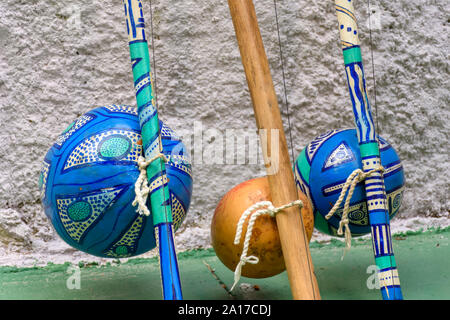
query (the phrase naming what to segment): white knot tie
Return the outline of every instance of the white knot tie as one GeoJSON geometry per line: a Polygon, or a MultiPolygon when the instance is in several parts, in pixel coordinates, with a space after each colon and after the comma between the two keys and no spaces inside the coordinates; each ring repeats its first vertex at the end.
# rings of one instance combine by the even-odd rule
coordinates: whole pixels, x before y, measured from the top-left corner
{"type": "Polygon", "coordinates": [[[150,212],[146,205],[147,198],[150,192],[150,189],[148,185],[147,172],[147,167],[153,162],[157,159],[161,158],[166,164],[168,161],[167,157],[162,153],[154,157],[147,161],[143,156],[139,156],[138,160],[138,164],[140,172],[140,174],[135,184],[135,192],[136,196],[132,204],[134,206],[138,205],[138,208],[136,210],[140,215],[144,215],[149,216],[150,212]]]}
{"type": "MultiPolygon", "coordinates": [[[[379,172],[383,173],[385,169],[381,166],[379,166],[367,172],[362,171],[361,169],[357,169],[352,172],[348,177],[343,187],[338,199],[330,211],[325,217],[327,220],[330,219],[340,206],[348,190],[348,194],[345,202],[343,211],[337,232],[338,235],[344,235],[343,228],[345,226],[345,234],[346,250],[350,249],[351,245],[351,233],[349,225],[349,220],[348,218],[350,203],[354,190],[357,184],[358,183],[373,175],[374,173],[379,172]]],[[[342,258],[343,259],[345,254],[345,250],[342,258]]]]}
{"type": "Polygon", "coordinates": [[[242,234],[244,222],[249,215],[251,215],[248,225],[244,240],[243,246],[243,250],[240,259],[240,261],[236,267],[234,274],[234,283],[230,290],[231,292],[239,281],[243,267],[246,263],[255,264],[259,263],[259,258],[255,256],[247,256],[250,240],[252,233],[253,227],[257,218],[262,215],[268,215],[273,217],[279,212],[290,207],[296,206],[303,207],[303,203],[301,200],[297,200],[285,205],[281,206],[277,208],[273,206],[272,202],[268,201],[263,201],[256,203],[248,208],[242,215],[237,225],[236,233],[234,243],[236,245],[240,244],[240,239],[242,234]]]}

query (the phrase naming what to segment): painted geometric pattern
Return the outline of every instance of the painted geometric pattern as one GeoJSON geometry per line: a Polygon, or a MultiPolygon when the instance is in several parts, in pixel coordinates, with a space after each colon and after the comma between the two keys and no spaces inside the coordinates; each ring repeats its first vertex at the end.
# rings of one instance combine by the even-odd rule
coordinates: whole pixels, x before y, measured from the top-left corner
{"type": "Polygon", "coordinates": [[[78,130],[90,121],[94,119],[94,117],[86,114],[79,118],[68,127],[57,139],[55,145],[59,146],[59,147],[63,145],[66,140],[71,136],[78,130]]]}
{"type": "MultiPolygon", "coordinates": [[[[119,113],[123,113],[135,115],[139,115],[138,114],[137,108],[126,105],[111,105],[107,106],[102,107],[110,112],[119,113]]],[[[163,123],[161,129],[161,136],[164,138],[169,138],[173,140],[180,140],[179,138],[174,131],[163,123]]]]}
{"type": "Polygon", "coordinates": [[[145,25],[143,15],[142,4],[140,0],[138,1],[127,1],[129,2],[124,1],[124,6],[126,18],[127,26],[128,37],[130,42],[140,40],[146,40],[145,33],[145,25]]]}
{"type": "Polygon", "coordinates": [[[185,210],[181,203],[175,196],[176,195],[171,194],[171,198],[172,206],[171,205],[172,210],[173,222],[173,226],[174,230],[177,230],[178,228],[182,223],[186,214],[185,210]]]}
{"type": "Polygon", "coordinates": [[[357,28],[356,19],[353,12],[354,12],[353,6],[349,0],[335,0],[335,7],[339,24],[341,43],[343,48],[359,45],[360,43],[358,36],[358,32],[357,28]]]}
{"type": "MultiPolygon", "coordinates": [[[[376,211],[382,210],[386,210],[386,200],[384,194],[380,193],[372,193],[374,194],[370,197],[373,199],[370,199],[367,201],[369,209],[369,211],[378,210],[376,211]]],[[[367,198],[368,197],[371,195],[367,194],[367,198]]]]}
{"type": "Polygon", "coordinates": [[[93,163],[103,162],[109,160],[116,160],[132,162],[137,162],[138,158],[141,154],[142,150],[142,146],[137,142],[141,139],[141,135],[133,131],[114,129],[89,137],[82,142],[72,151],[65,164],[64,170],[75,167],[93,163]]]}
{"type": "Polygon", "coordinates": [[[352,99],[355,118],[355,123],[357,127],[358,139],[359,143],[367,143],[376,141],[375,134],[375,128],[367,99],[367,95],[362,65],[354,63],[352,64],[346,65],[346,70],[350,94],[352,99]]]}
{"type": "MultiPolygon", "coordinates": [[[[349,214],[348,216],[351,224],[360,225],[364,226],[369,224],[368,211],[366,201],[349,206],[349,214]]],[[[389,206],[389,213],[392,217],[397,212],[401,205],[402,197],[405,187],[403,187],[396,189],[398,190],[390,191],[387,195],[387,199],[389,206]]],[[[374,195],[378,193],[378,191],[372,193],[370,188],[377,189],[380,187],[385,188],[381,184],[377,187],[378,184],[372,182],[371,185],[366,187],[367,196],[369,197],[374,195]]],[[[343,185],[343,184],[326,189],[326,191],[335,193],[336,191],[340,191],[343,185]]],[[[377,199],[370,202],[379,202],[377,204],[379,209],[384,209],[383,206],[384,201],[380,201],[383,199],[377,199]]],[[[339,208],[336,212],[335,215],[339,217],[342,216],[343,208],[339,208]]]]}
{"type": "Polygon", "coordinates": [[[110,112],[119,113],[124,113],[128,114],[137,115],[137,109],[133,107],[125,105],[111,105],[107,106],[102,107],[110,112]]]}
{"type": "Polygon", "coordinates": [[[139,93],[142,89],[150,84],[150,74],[148,73],[141,77],[141,80],[136,83],[135,82],[135,86],[136,94],[140,94],[139,93]]]}
{"type": "MultiPolygon", "coordinates": [[[[361,202],[356,204],[349,207],[349,211],[348,218],[351,224],[363,226],[365,226],[369,225],[369,219],[368,215],[367,206],[365,202],[361,202]]],[[[340,208],[335,212],[335,216],[342,217],[343,209],[344,208],[340,208]]]]}
{"type": "Polygon", "coordinates": [[[393,251],[391,239],[391,234],[389,225],[383,224],[375,225],[371,226],[372,235],[373,235],[372,239],[372,243],[375,257],[384,256],[393,254],[393,251]]]}
{"type": "Polygon", "coordinates": [[[192,169],[187,156],[181,155],[167,155],[166,157],[170,166],[174,167],[181,170],[186,173],[190,176],[192,175],[192,169]]]}
{"type": "Polygon", "coordinates": [[[105,252],[106,255],[112,257],[121,258],[126,257],[132,255],[136,251],[137,243],[141,235],[144,224],[144,216],[140,215],[134,220],[131,226],[124,235],[105,252]]]}
{"type": "MultiPolygon", "coordinates": [[[[328,196],[341,191],[346,181],[342,181],[337,184],[327,185],[327,186],[323,188],[323,192],[324,196],[328,196]]],[[[384,169],[384,176],[386,176],[397,170],[398,170],[402,167],[401,163],[395,163],[397,164],[393,164],[387,165],[384,169]]],[[[373,188],[377,185],[381,186],[385,184],[380,180],[379,176],[377,177],[369,177],[365,179],[368,180],[378,180],[378,182],[374,181],[370,182],[371,187],[373,188]]]]}
{"type": "Polygon", "coordinates": [[[43,161],[43,162],[40,174],[39,183],[39,185],[40,195],[42,199],[44,197],[46,188],[48,175],[50,167],[50,163],[48,163],[45,161],[43,161]]]}
{"type": "Polygon", "coordinates": [[[65,198],[61,197],[57,199],[57,206],[58,214],[65,229],[69,236],[76,242],[80,243],[84,234],[88,230],[113,202],[123,188],[119,187],[113,188],[103,189],[98,192],[88,194],[84,196],[73,197],[65,198]]]}
{"type": "Polygon", "coordinates": [[[166,138],[171,138],[173,140],[180,140],[179,138],[172,129],[168,127],[164,124],[163,124],[161,128],[161,137],[166,138]]]}
{"type": "Polygon", "coordinates": [[[384,151],[386,149],[390,148],[391,146],[387,141],[382,138],[378,136],[378,140],[379,148],[380,151],[384,151]]]}
{"type": "Polygon", "coordinates": [[[387,194],[387,196],[389,207],[389,211],[390,215],[391,215],[397,211],[400,207],[402,202],[403,194],[405,188],[404,186],[400,188],[387,194]]]}
{"type": "Polygon", "coordinates": [[[342,143],[334,150],[332,152],[327,159],[326,163],[322,169],[322,171],[324,171],[330,168],[335,167],[340,165],[354,160],[355,158],[351,150],[346,144],[347,143],[342,143]]]}
{"type": "Polygon", "coordinates": [[[399,274],[398,276],[398,271],[396,268],[392,268],[394,269],[383,270],[378,273],[379,282],[381,287],[398,286],[400,285],[399,274]]]}
{"type": "Polygon", "coordinates": [[[402,169],[403,168],[401,163],[400,162],[398,163],[392,164],[386,167],[383,173],[384,177],[386,177],[402,169]]]}
{"type": "MultiPolygon", "coordinates": [[[[366,188],[366,194],[369,212],[371,212],[374,210],[387,210],[386,204],[386,200],[385,189],[384,189],[382,173],[378,172],[374,172],[371,176],[366,178],[365,184],[373,187],[366,188]]],[[[381,164],[380,158],[376,157],[368,157],[361,159],[365,173],[380,166],[381,164]]]]}
{"type": "Polygon", "coordinates": [[[156,108],[152,105],[150,105],[146,107],[142,107],[140,111],[139,112],[139,120],[141,127],[142,128],[144,124],[151,120],[155,115],[156,113],[156,108]]]}
{"type": "Polygon", "coordinates": [[[163,175],[158,177],[158,178],[151,182],[149,186],[150,192],[152,192],[156,189],[160,188],[163,185],[167,185],[168,183],[168,179],[166,174],[163,175]]]}
{"type": "Polygon", "coordinates": [[[323,195],[326,196],[333,195],[331,194],[337,193],[341,191],[345,184],[345,182],[343,182],[335,185],[327,186],[324,188],[323,189],[323,195]]]}
{"type": "Polygon", "coordinates": [[[370,183],[368,183],[365,185],[366,197],[370,199],[373,197],[377,197],[381,194],[385,194],[386,192],[385,187],[383,181],[378,180],[378,181],[370,183]]]}
{"type": "Polygon", "coordinates": [[[307,159],[310,164],[315,154],[319,149],[320,146],[324,143],[327,138],[343,130],[331,130],[317,137],[307,146],[306,153],[307,159]]]}
{"type": "Polygon", "coordinates": [[[144,147],[145,153],[145,157],[146,159],[150,159],[158,155],[159,155],[161,148],[161,141],[160,137],[159,139],[157,138],[149,144],[145,146],[144,147]]]}

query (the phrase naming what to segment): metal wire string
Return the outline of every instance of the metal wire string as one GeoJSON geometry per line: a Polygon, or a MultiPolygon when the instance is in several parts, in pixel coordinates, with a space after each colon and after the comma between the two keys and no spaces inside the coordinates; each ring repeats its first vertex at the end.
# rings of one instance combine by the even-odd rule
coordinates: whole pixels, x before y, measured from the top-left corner
{"type": "MultiPolygon", "coordinates": [[[[292,164],[296,163],[295,162],[293,146],[293,142],[291,124],[290,120],[289,105],[287,94],[286,78],[285,73],[285,69],[283,57],[282,47],[280,34],[280,30],[278,18],[277,4],[277,0],[274,0],[274,7],[276,23],[278,38],[279,50],[282,72],[283,86],[286,108],[290,138],[291,150],[292,164]]],[[[307,259],[309,274],[310,272],[310,277],[314,282],[314,275],[312,269],[310,258],[307,259]]],[[[300,221],[302,225],[303,231],[304,229],[303,235],[305,243],[308,243],[308,240],[306,236],[306,230],[303,222],[303,218],[301,218],[300,221]]],[[[311,281],[313,295],[316,299],[317,295],[314,284],[311,281]]]]}

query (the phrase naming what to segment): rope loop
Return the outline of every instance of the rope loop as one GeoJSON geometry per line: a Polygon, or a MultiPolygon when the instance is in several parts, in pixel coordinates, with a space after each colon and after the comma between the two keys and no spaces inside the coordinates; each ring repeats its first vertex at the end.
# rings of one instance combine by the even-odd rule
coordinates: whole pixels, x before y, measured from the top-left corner
{"type": "Polygon", "coordinates": [[[163,154],[161,153],[148,160],[146,160],[144,156],[139,156],[138,163],[140,174],[135,184],[135,193],[136,195],[132,205],[135,206],[137,205],[139,207],[135,210],[141,215],[149,216],[150,212],[146,205],[147,198],[150,192],[150,189],[148,185],[147,172],[147,167],[157,159],[162,159],[166,163],[168,162],[168,158],[163,154]]]}
{"type": "Polygon", "coordinates": [[[303,207],[303,202],[299,199],[288,204],[278,207],[274,207],[271,201],[264,201],[258,202],[248,208],[241,216],[237,226],[234,242],[235,245],[239,245],[243,229],[243,226],[247,217],[251,215],[248,225],[244,240],[242,253],[240,259],[240,261],[236,267],[234,274],[234,283],[230,290],[231,292],[239,281],[243,267],[246,263],[255,264],[259,263],[259,258],[254,256],[247,256],[250,241],[252,234],[253,228],[257,218],[262,215],[268,215],[273,217],[282,210],[295,206],[303,207]]]}
{"type": "Polygon", "coordinates": [[[338,199],[332,208],[329,212],[325,217],[328,221],[338,209],[345,198],[344,208],[337,232],[338,235],[343,235],[344,233],[343,228],[345,228],[345,236],[346,248],[350,250],[351,244],[351,233],[349,225],[349,219],[348,217],[350,205],[350,201],[354,192],[357,183],[364,181],[367,178],[378,172],[383,173],[385,169],[381,166],[377,166],[377,167],[369,171],[365,172],[363,170],[359,169],[354,170],[348,177],[343,187],[338,199]],[[346,197],[347,191],[348,189],[348,194],[346,197]]]}

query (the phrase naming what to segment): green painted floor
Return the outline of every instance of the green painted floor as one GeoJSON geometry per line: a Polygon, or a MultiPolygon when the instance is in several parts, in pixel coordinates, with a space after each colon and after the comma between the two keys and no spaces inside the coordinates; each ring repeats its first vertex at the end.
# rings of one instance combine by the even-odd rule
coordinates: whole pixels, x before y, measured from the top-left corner
{"type": "MultiPolygon", "coordinates": [[[[90,299],[161,299],[161,290],[158,261],[154,259],[133,259],[125,263],[100,266],[94,264],[81,266],[79,270],[79,290],[73,274],[68,273],[69,264],[30,268],[0,267],[0,299],[90,299]],[[67,282],[76,288],[68,290],[67,282]]],[[[394,248],[405,299],[423,300],[432,299],[450,299],[450,228],[446,229],[399,235],[394,236],[394,248]]],[[[374,272],[369,267],[373,264],[372,249],[369,240],[353,240],[352,248],[341,262],[343,250],[342,243],[337,241],[324,245],[311,243],[311,252],[316,271],[322,299],[357,299],[380,300],[380,292],[375,288],[370,290],[367,284],[373,285],[374,272]]],[[[233,272],[225,268],[216,257],[212,249],[179,253],[179,258],[184,298],[188,300],[205,300],[260,299],[264,300],[291,299],[286,272],[268,279],[256,279],[242,278],[241,283],[251,283],[250,290],[236,290],[235,297],[229,295],[206,267],[205,262],[213,268],[217,276],[230,287],[233,281],[233,272]]]]}

